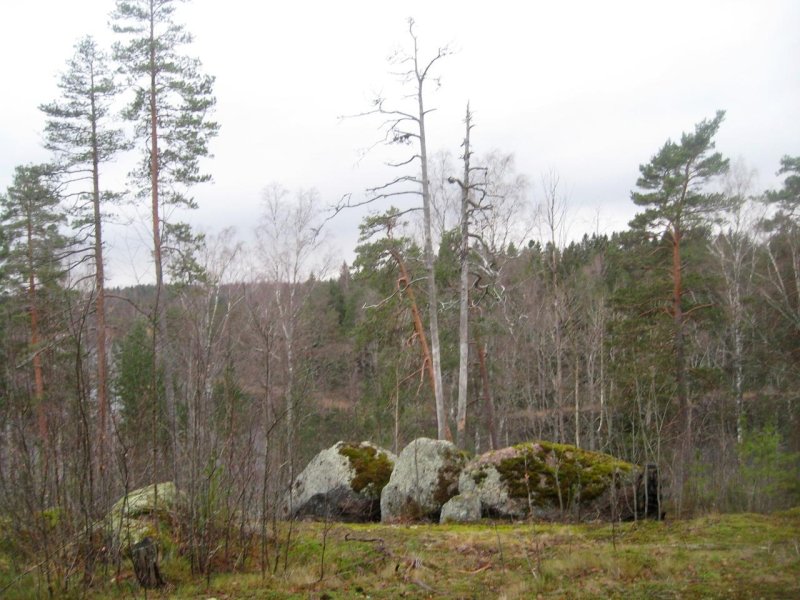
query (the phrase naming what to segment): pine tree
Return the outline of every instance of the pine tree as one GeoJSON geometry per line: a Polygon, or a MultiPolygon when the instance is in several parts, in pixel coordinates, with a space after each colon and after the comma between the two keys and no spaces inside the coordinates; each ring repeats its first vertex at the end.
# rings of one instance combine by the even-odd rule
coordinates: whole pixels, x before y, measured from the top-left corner
{"type": "Polygon", "coordinates": [[[796,333],[800,333],[800,157],[783,156],[781,160],[781,167],[777,174],[786,176],[780,189],[767,192],[765,201],[776,209],[769,218],[764,220],[762,226],[770,235],[766,248],[768,257],[768,277],[770,292],[766,296],[767,300],[796,333]]]}
{"type": "Polygon", "coordinates": [[[77,199],[74,225],[82,235],[88,228],[89,250],[93,258],[95,274],[95,305],[96,325],[98,429],[99,466],[101,473],[105,470],[109,406],[108,396],[105,310],[105,272],[102,225],[102,204],[114,198],[114,194],[102,190],[100,182],[100,165],[111,160],[126,147],[122,131],[110,123],[110,106],[117,92],[107,57],[90,36],[76,43],[74,56],[67,62],[67,71],[60,77],[59,86],[62,95],[54,102],[40,106],[47,118],[45,129],[46,145],[55,155],[61,181],[74,190],[77,199]]]}
{"type": "MultiPolygon", "coordinates": [[[[127,334],[115,348],[114,355],[115,372],[112,382],[113,391],[119,404],[120,430],[124,443],[131,448],[132,463],[127,466],[134,469],[134,476],[146,464],[147,455],[146,450],[148,442],[147,420],[148,412],[154,407],[160,417],[163,417],[163,401],[164,397],[163,378],[160,372],[153,373],[154,362],[147,323],[141,319],[133,323],[127,334]],[[153,390],[151,383],[155,378],[157,382],[155,398],[151,397],[153,390]]],[[[159,436],[159,444],[164,442],[159,436]]]]}
{"type": "Polygon", "coordinates": [[[7,247],[4,270],[10,287],[25,299],[29,333],[30,357],[33,372],[34,396],[40,441],[45,442],[47,434],[47,420],[44,373],[42,357],[43,346],[42,331],[42,295],[55,285],[64,273],[62,262],[68,242],[58,229],[66,219],[59,206],[60,200],[47,176],[47,167],[30,165],[16,167],[12,185],[5,196],[0,197],[0,219],[7,247]]]}
{"type": "Polygon", "coordinates": [[[641,175],[636,184],[641,191],[632,193],[633,203],[646,209],[637,214],[630,224],[633,229],[662,235],[671,248],[671,302],[668,310],[673,322],[673,337],[675,396],[678,411],[683,450],[681,463],[685,463],[692,444],[692,418],[688,395],[685,341],[685,323],[687,315],[685,304],[683,241],[685,235],[706,222],[710,214],[719,209],[723,200],[722,194],[708,192],[705,187],[711,179],[728,171],[728,160],[714,150],[714,138],[724,117],[724,111],[718,111],[713,119],[700,122],[693,133],[683,133],[679,143],[668,140],[650,162],[639,167],[641,175]]]}
{"type": "Polygon", "coordinates": [[[402,175],[389,182],[368,190],[372,197],[362,203],[352,204],[348,202],[338,205],[337,210],[371,203],[377,200],[400,196],[417,195],[421,198],[423,221],[424,257],[427,285],[430,350],[434,380],[433,391],[437,417],[437,435],[439,439],[452,439],[448,421],[442,378],[441,350],[435,260],[433,243],[432,207],[428,152],[428,137],[426,131],[426,116],[435,109],[425,108],[425,82],[437,81],[432,72],[436,63],[451,52],[447,47],[440,47],[431,59],[425,60],[420,56],[419,41],[414,29],[414,19],[408,19],[408,30],[412,48],[408,51],[400,51],[391,61],[403,67],[404,71],[396,74],[401,82],[410,88],[406,97],[409,106],[402,109],[390,108],[382,96],[373,100],[374,108],[363,115],[380,115],[386,119],[382,126],[387,144],[414,145],[414,153],[405,160],[390,164],[395,167],[405,167],[419,160],[419,175],[402,175]]]}
{"type": "Polygon", "coordinates": [[[149,200],[151,214],[156,293],[153,310],[154,361],[163,365],[166,382],[166,402],[170,430],[174,438],[176,416],[168,357],[164,349],[166,342],[165,278],[164,269],[170,258],[176,271],[183,272],[185,265],[193,265],[191,246],[201,241],[185,224],[166,222],[167,214],[175,208],[195,208],[196,204],[187,191],[191,186],[210,180],[210,175],[202,173],[200,159],[209,156],[209,141],[218,133],[218,124],[209,118],[215,103],[213,92],[214,77],[202,74],[200,60],[180,54],[181,47],[192,42],[192,35],[172,19],[178,0],[117,0],[113,28],[124,39],[114,45],[114,54],[126,75],[134,97],[123,114],[135,124],[135,141],[142,144],[142,160],[131,175],[138,186],[138,197],[149,200]],[[184,249],[167,256],[169,247],[184,249]]]}

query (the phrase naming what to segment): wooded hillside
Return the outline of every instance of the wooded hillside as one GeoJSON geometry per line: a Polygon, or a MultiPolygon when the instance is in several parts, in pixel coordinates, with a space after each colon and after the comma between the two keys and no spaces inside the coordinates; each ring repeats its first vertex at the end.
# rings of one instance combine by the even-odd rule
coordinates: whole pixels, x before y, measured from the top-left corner
{"type": "Polygon", "coordinates": [[[725,125],[723,110],[653,145],[630,189],[638,211],[625,230],[570,239],[565,187],[553,172],[534,185],[502,151],[479,153],[471,108],[466,109],[464,137],[439,153],[427,147],[425,93],[448,50],[421,57],[412,20],[401,64],[409,105],[380,97],[361,118],[382,118],[386,142],[408,154],[396,163],[397,177],[330,206],[314,190],[288,191],[277,184],[265,188],[262,214],[253,216],[257,240],[247,244],[232,230],[203,237],[175,218],[176,210],[194,207],[190,189],[209,180],[214,164],[204,162],[219,125],[213,121],[213,80],[183,48],[191,36],[174,21],[172,0],[117,0],[113,21],[120,42],[106,53],[90,39],[80,42],[59,87],[64,96],[43,108],[52,164],[19,166],[0,204],[0,542],[21,569],[33,568],[53,594],[81,580],[90,586],[100,565],[120,564],[96,526],[130,490],[171,481],[185,498],[180,549],[196,575],[259,560],[264,570],[283,495],[314,454],[340,440],[368,440],[396,453],[417,437],[450,438],[468,455],[539,439],[572,445],[660,468],[667,516],[682,517],[706,511],[774,511],[798,504],[800,493],[800,157],[784,156],[777,189],[755,190],[745,162],[732,162],[715,149],[714,138],[725,125]],[[152,241],[152,285],[110,289],[105,280],[102,231],[107,212],[122,196],[144,208],[152,241]],[[368,204],[373,210],[363,221],[352,264],[326,258],[325,232],[341,213],[368,204]],[[104,164],[134,149],[138,152],[123,191],[105,187],[104,164]]]}

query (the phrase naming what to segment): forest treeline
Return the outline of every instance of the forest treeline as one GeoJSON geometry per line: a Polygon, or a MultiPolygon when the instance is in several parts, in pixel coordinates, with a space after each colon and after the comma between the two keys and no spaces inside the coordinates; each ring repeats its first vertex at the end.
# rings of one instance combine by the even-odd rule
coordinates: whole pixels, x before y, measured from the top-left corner
{"type": "Polygon", "coordinates": [[[555,172],[533,185],[501,151],[473,154],[472,115],[467,107],[464,139],[455,141],[452,152],[429,153],[425,127],[425,84],[449,52],[443,47],[426,62],[419,54],[412,21],[409,25],[409,52],[401,57],[411,109],[379,97],[363,118],[383,118],[387,143],[409,154],[397,162],[398,177],[369,190],[363,204],[347,198],[330,211],[314,190],[287,191],[276,183],[266,188],[254,244],[244,245],[231,230],[204,238],[172,218],[175,208],[192,208],[191,186],[209,180],[214,162],[202,162],[219,127],[213,120],[213,82],[196,59],[179,53],[191,35],[174,21],[171,0],[118,0],[112,21],[120,39],[109,54],[88,37],[79,43],[59,83],[62,97],[42,106],[52,164],[19,166],[0,202],[0,432],[0,540],[22,564],[36,565],[51,591],[79,576],[90,582],[98,565],[114,562],[95,525],[119,497],[141,486],[173,480],[186,496],[185,550],[194,571],[206,573],[215,565],[239,565],[261,551],[262,565],[277,542],[266,533],[294,476],[315,453],[339,440],[369,440],[397,452],[416,437],[449,437],[473,454],[533,439],[553,440],[660,466],[672,515],[700,510],[765,511],[796,503],[800,497],[800,220],[800,157],[783,157],[779,189],[757,190],[747,166],[716,153],[713,139],[725,119],[721,111],[645,156],[631,194],[640,211],[624,231],[569,240],[570,203],[555,172]],[[102,230],[108,208],[121,201],[136,202],[151,212],[154,284],[112,289],[105,284],[102,230]],[[336,224],[335,214],[370,203],[352,265],[326,261],[325,230],[336,224]],[[104,188],[103,166],[120,156],[136,155],[125,191],[104,188]]]}

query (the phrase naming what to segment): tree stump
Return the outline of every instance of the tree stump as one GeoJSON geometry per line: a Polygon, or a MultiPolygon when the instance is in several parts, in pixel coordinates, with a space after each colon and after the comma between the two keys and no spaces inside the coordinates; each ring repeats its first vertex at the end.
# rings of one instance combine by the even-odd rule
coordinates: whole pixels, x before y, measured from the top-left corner
{"type": "Polygon", "coordinates": [[[661,509],[660,486],[658,465],[652,464],[647,464],[645,470],[645,516],[649,518],[663,519],[664,515],[661,509]]]}
{"type": "Polygon", "coordinates": [[[135,573],[138,581],[143,588],[148,589],[158,588],[165,584],[158,567],[158,549],[157,544],[152,538],[146,537],[139,542],[131,547],[131,557],[135,573]]]}

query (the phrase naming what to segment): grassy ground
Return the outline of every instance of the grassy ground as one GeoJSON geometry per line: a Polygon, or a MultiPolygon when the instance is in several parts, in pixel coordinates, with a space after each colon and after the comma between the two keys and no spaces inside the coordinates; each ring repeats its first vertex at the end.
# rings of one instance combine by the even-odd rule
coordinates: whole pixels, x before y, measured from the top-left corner
{"type": "MultiPolygon", "coordinates": [[[[396,526],[295,523],[288,560],[281,554],[276,571],[262,578],[255,560],[245,572],[214,575],[209,581],[193,579],[183,558],[173,558],[162,565],[168,588],[147,594],[150,599],[171,598],[309,598],[323,600],[346,598],[782,598],[800,598],[800,508],[768,516],[749,514],[705,516],[694,520],[611,524],[486,524],[454,526],[420,525],[396,526]]],[[[131,573],[125,572],[120,580],[97,586],[87,595],[91,598],[144,598],[131,573]]],[[[24,578],[6,592],[9,599],[37,597],[32,578],[24,578]]]]}

